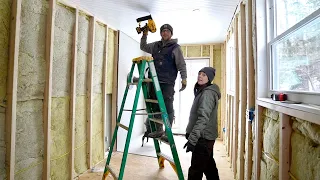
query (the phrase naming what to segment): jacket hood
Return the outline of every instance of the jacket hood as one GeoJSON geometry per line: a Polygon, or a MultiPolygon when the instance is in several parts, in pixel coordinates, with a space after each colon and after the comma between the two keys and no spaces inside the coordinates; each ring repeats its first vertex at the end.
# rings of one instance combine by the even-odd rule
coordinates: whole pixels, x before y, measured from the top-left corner
{"type": "Polygon", "coordinates": [[[221,94],[219,86],[215,84],[211,84],[213,85],[208,86],[202,90],[205,91],[212,91],[212,92],[217,94],[217,95],[219,101],[221,97],[221,94]]]}

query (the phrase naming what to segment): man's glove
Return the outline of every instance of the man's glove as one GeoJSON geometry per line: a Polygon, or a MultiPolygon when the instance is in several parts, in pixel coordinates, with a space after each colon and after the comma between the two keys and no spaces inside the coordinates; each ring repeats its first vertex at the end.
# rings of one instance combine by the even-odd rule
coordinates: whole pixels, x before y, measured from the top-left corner
{"type": "Polygon", "coordinates": [[[186,133],[185,136],[186,139],[188,140],[190,134],[188,133],[186,133]]]}
{"type": "Polygon", "coordinates": [[[179,91],[180,92],[184,90],[186,88],[187,84],[187,80],[185,79],[181,81],[182,87],[179,91]]]}
{"type": "Polygon", "coordinates": [[[195,148],[194,144],[193,146],[189,141],[184,145],[183,150],[185,147],[186,149],[187,154],[189,151],[193,152],[195,148]],[[188,148],[186,148],[186,147],[187,147],[188,148]]]}

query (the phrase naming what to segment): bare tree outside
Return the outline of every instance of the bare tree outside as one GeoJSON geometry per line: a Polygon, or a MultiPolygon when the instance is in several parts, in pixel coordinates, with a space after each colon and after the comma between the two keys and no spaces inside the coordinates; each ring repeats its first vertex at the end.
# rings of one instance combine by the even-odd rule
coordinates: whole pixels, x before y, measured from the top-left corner
{"type": "MultiPolygon", "coordinates": [[[[273,69],[273,88],[277,90],[286,90],[303,91],[320,92],[320,19],[319,17],[303,27],[295,31],[285,38],[272,45],[273,69]]],[[[277,34],[285,31],[315,11],[319,9],[320,5],[320,0],[277,0],[277,34]]]]}

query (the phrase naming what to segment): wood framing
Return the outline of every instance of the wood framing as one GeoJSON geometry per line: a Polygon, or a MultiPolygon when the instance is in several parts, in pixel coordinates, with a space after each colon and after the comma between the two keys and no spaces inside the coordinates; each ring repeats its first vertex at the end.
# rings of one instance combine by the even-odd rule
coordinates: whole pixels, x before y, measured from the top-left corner
{"type": "Polygon", "coordinates": [[[13,0],[12,3],[11,9],[10,36],[9,63],[8,78],[7,95],[6,118],[6,129],[9,131],[5,133],[7,144],[6,153],[6,161],[7,179],[14,180],[15,166],[15,151],[16,129],[16,118],[17,96],[17,88],[18,72],[19,48],[20,40],[21,4],[22,0],[13,0]]]}
{"type": "Polygon", "coordinates": [[[44,143],[45,147],[44,150],[43,179],[47,180],[50,179],[50,168],[51,142],[50,144],[51,138],[51,112],[52,90],[52,73],[53,53],[54,31],[55,14],[55,10],[56,0],[50,0],[49,3],[49,7],[47,17],[46,41],[46,80],[44,96],[44,106],[43,110],[44,116],[43,114],[44,122],[44,143]]]}
{"type": "Polygon", "coordinates": [[[284,180],[289,180],[290,178],[289,171],[290,171],[291,151],[291,141],[292,125],[292,121],[290,117],[291,116],[285,115],[287,114],[280,113],[280,146],[279,151],[280,149],[279,156],[280,156],[279,160],[279,179],[284,180]]]}
{"type": "Polygon", "coordinates": [[[72,51],[71,71],[71,89],[70,94],[71,92],[70,98],[71,96],[70,103],[70,137],[71,145],[70,149],[71,149],[69,158],[71,179],[75,178],[74,177],[74,173],[73,175],[74,169],[74,160],[75,152],[74,154],[75,144],[75,114],[76,108],[75,110],[76,104],[76,90],[77,62],[77,58],[78,30],[79,11],[80,10],[76,9],[75,16],[75,22],[73,30],[73,34],[72,51]]]}
{"type": "Polygon", "coordinates": [[[240,21],[239,28],[239,41],[240,63],[239,67],[240,83],[240,102],[239,125],[240,129],[239,140],[239,158],[240,164],[239,175],[239,179],[242,180],[244,179],[245,152],[245,148],[246,126],[246,117],[247,95],[247,74],[246,53],[246,31],[245,10],[245,5],[241,3],[240,6],[240,16],[239,23],[240,21]]]}
{"type": "Polygon", "coordinates": [[[255,175],[254,179],[260,179],[261,165],[262,148],[263,134],[262,130],[263,122],[263,112],[264,108],[262,106],[256,105],[256,108],[257,112],[255,118],[255,175]]]}
{"type": "Polygon", "coordinates": [[[226,130],[226,126],[227,122],[226,117],[226,106],[227,102],[226,87],[226,59],[225,57],[226,53],[225,48],[226,44],[224,42],[221,46],[221,64],[220,68],[221,76],[221,87],[220,87],[222,91],[222,97],[220,102],[221,112],[221,119],[220,117],[221,123],[221,136],[225,145],[226,142],[225,140],[226,130]]]}
{"type": "Polygon", "coordinates": [[[227,115],[228,127],[227,131],[228,129],[227,133],[228,139],[227,137],[228,141],[228,146],[227,150],[228,156],[231,156],[231,147],[232,131],[232,127],[231,112],[231,96],[229,95],[227,95],[227,115]]]}
{"type": "Polygon", "coordinates": [[[257,100],[257,104],[260,106],[266,107],[266,108],[274,110],[297,118],[302,119],[306,121],[320,125],[320,118],[319,120],[320,113],[319,109],[312,106],[309,106],[305,104],[290,104],[282,103],[278,101],[274,101],[269,98],[258,98],[257,100]]]}
{"type": "Polygon", "coordinates": [[[93,71],[94,51],[95,31],[95,23],[96,21],[94,16],[92,16],[91,18],[90,16],[89,27],[89,43],[88,62],[88,68],[87,87],[87,162],[88,168],[92,169],[92,104],[93,96],[92,92],[93,86],[92,79],[93,81],[93,71]]]}
{"type": "MultiPolygon", "coordinates": [[[[118,100],[117,102],[118,94],[118,65],[119,47],[119,32],[118,30],[116,34],[115,32],[115,38],[114,51],[115,53],[113,67],[113,77],[112,96],[112,124],[111,133],[113,136],[114,132],[114,127],[116,127],[118,107],[118,100]]],[[[110,151],[115,151],[117,146],[117,141],[116,143],[113,150],[110,149],[110,151]]]]}
{"type": "Polygon", "coordinates": [[[103,154],[105,154],[106,148],[106,139],[105,141],[106,133],[106,119],[107,113],[106,115],[107,97],[107,93],[106,95],[107,87],[107,69],[108,51],[108,36],[109,32],[108,30],[108,26],[105,26],[105,32],[106,30],[105,39],[105,47],[103,67],[103,77],[102,81],[103,105],[102,109],[103,131],[103,154]]]}
{"type": "Polygon", "coordinates": [[[200,57],[203,57],[203,45],[200,45],[200,54],[201,52],[200,57]]]}
{"type": "MultiPolygon", "coordinates": [[[[254,79],[255,75],[254,68],[253,47],[252,30],[252,0],[247,0],[246,7],[246,35],[247,67],[247,110],[254,109],[255,103],[255,83],[254,79]]],[[[248,118],[246,124],[246,130],[247,134],[246,139],[247,144],[246,145],[246,164],[247,170],[245,173],[245,179],[251,179],[252,173],[252,157],[253,153],[252,136],[252,125],[248,118]]]]}
{"type": "Polygon", "coordinates": [[[239,18],[238,15],[235,19],[234,37],[235,45],[234,49],[235,53],[235,88],[234,105],[234,109],[233,107],[234,114],[233,116],[234,120],[233,146],[233,154],[232,165],[234,174],[234,178],[236,176],[237,172],[237,168],[238,148],[238,137],[237,139],[238,134],[238,130],[239,106],[239,45],[238,40],[239,42],[238,19],[239,18]]]}
{"type": "Polygon", "coordinates": [[[214,52],[214,45],[210,45],[210,59],[209,66],[212,67],[214,66],[214,58],[213,60],[214,52]]]}
{"type": "Polygon", "coordinates": [[[230,145],[230,168],[232,168],[232,162],[234,154],[233,153],[234,145],[233,141],[234,143],[234,137],[233,139],[234,131],[234,110],[233,112],[234,106],[234,96],[230,96],[230,102],[231,102],[229,107],[230,111],[229,111],[231,115],[230,118],[230,145]]]}

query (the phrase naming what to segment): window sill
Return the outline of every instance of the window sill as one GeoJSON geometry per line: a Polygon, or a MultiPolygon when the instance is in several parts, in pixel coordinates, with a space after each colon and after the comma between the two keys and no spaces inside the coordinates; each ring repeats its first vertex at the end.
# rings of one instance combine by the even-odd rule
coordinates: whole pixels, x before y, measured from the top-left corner
{"type": "Polygon", "coordinates": [[[257,104],[260,106],[277,111],[294,117],[314,123],[320,125],[320,106],[313,105],[307,104],[290,104],[282,103],[279,101],[273,101],[272,99],[268,98],[257,98],[257,104]]]}

